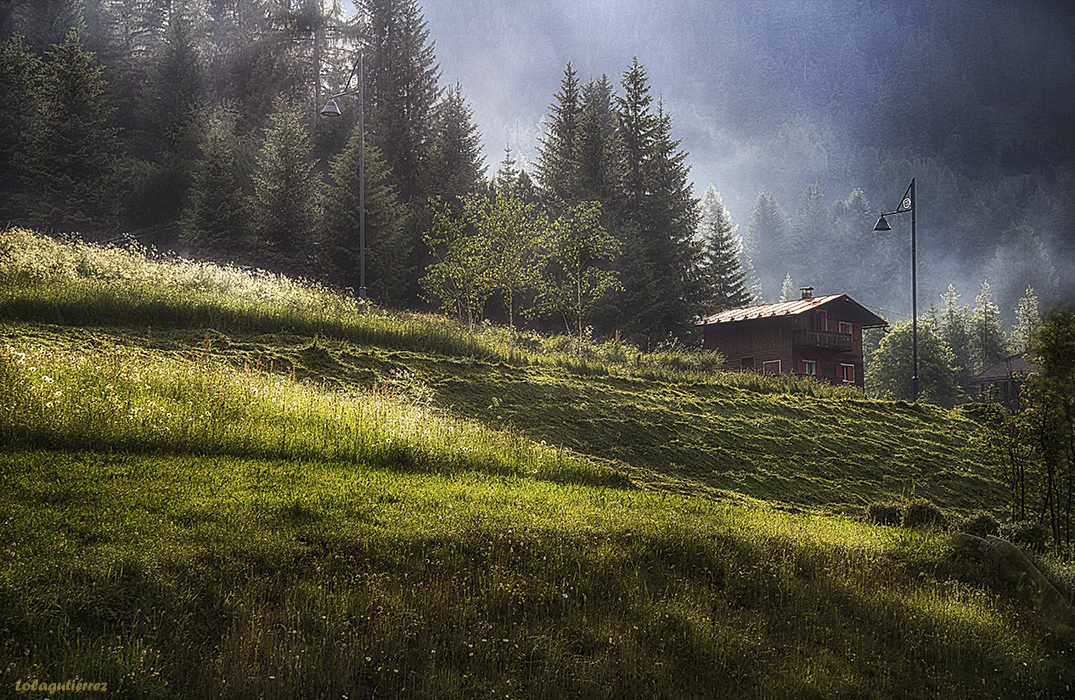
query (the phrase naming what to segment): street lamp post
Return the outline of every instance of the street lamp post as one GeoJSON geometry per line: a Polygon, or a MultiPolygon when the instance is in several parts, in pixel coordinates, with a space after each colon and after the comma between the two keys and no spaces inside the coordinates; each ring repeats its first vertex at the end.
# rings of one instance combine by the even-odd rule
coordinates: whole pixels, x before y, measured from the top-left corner
{"type": "Polygon", "coordinates": [[[913,365],[912,384],[913,400],[917,401],[919,393],[918,353],[917,330],[917,291],[916,268],[916,218],[915,179],[912,180],[899,206],[894,212],[882,213],[874,228],[874,231],[890,231],[891,229],[885,217],[910,211],[911,215],[911,249],[912,271],[912,327],[913,365]]]}
{"type": "Polygon", "coordinates": [[[338,117],[342,115],[335,99],[346,96],[357,96],[359,113],[359,226],[360,264],[360,274],[359,297],[364,303],[367,294],[365,276],[366,269],[365,260],[365,216],[364,193],[364,118],[363,83],[363,54],[359,50],[356,62],[346,84],[350,85],[351,79],[357,73],[357,89],[345,91],[329,97],[320,114],[327,117],[338,117]]]}

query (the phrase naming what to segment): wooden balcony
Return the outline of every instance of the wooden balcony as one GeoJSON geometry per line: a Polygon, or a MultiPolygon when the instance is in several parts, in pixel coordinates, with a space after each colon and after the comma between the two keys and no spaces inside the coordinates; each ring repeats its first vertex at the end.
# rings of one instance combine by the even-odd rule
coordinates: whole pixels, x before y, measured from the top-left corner
{"type": "Polygon", "coordinates": [[[816,348],[840,352],[850,352],[853,347],[853,339],[851,334],[813,330],[793,330],[793,345],[798,348],[803,347],[816,348]]]}

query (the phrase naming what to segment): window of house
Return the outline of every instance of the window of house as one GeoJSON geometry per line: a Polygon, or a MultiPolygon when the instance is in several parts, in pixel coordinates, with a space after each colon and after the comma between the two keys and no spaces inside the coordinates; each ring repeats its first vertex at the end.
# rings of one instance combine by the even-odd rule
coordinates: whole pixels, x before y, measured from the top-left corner
{"type": "Polygon", "coordinates": [[[843,381],[853,383],[855,380],[855,365],[851,364],[840,364],[840,375],[843,381]]]}
{"type": "Polygon", "coordinates": [[[800,360],[799,373],[806,376],[818,376],[818,363],[814,360],[800,360]]]}
{"type": "Polygon", "coordinates": [[[755,358],[751,356],[752,357],[745,357],[741,358],[741,364],[740,366],[742,370],[748,370],[753,371],[755,368],[755,358]]]}
{"type": "Polygon", "coordinates": [[[828,331],[827,322],[827,312],[819,310],[815,315],[815,330],[824,331],[828,331]]]}
{"type": "Polygon", "coordinates": [[[770,375],[779,375],[781,372],[781,360],[774,360],[772,361],[767,361],[763,363],[763,374],[770,375]]]}
{"type": "Polygon", "coordinates": [[[845,322],[839,322],[839,332],[843,334],[853,335],[853,324],[845,322]]]}

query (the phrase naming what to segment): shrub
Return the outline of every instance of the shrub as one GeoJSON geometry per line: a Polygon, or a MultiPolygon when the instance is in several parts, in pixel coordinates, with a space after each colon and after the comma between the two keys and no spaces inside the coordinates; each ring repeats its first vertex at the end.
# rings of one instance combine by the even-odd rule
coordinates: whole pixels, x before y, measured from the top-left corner
{"type": "Polygon", "coordinates": [[[893,503],[884,503],[877,502],[869,504],[866,508],[866,521],[882,525],[896,525],[900,524],[901,517],[899,504],[893,503]]]}
{"type": "Polygon", "coordinates": [[[903,515],[903,525],[908,528],[929,527],[941,527],[945,525],[946,519],[940,508],[925,499],[919,499],[908,504],[903,515]]]}
{"type": "Polygon", "coordinates": [[[1036,552],[1043,552],[1047,549],[1050,536],[1049,530],[1042,523],[1031,521],[1004,522],[999,527],[997,536],[1021,547],[1036,552]]]}
{"type": "Polygon", "coordinates": [[[968,516],[962,519],[955,524],[953,529],[957,531],[983,538],[991,535],[996,536],[999,530],[999,523],[991,514],[983,512],[968,516]]]}

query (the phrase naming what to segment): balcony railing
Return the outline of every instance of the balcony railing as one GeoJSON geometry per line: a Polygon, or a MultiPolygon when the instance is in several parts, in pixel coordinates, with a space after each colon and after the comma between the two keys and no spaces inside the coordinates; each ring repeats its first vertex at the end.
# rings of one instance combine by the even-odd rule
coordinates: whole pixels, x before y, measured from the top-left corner
{"type": "Polygon", "coordinates": [[[793,343],[795,347],[808,347],[839,351],[850,351],[853,347],[851,334],[813,330],[794,330],[793,335],[793,343]]]}

